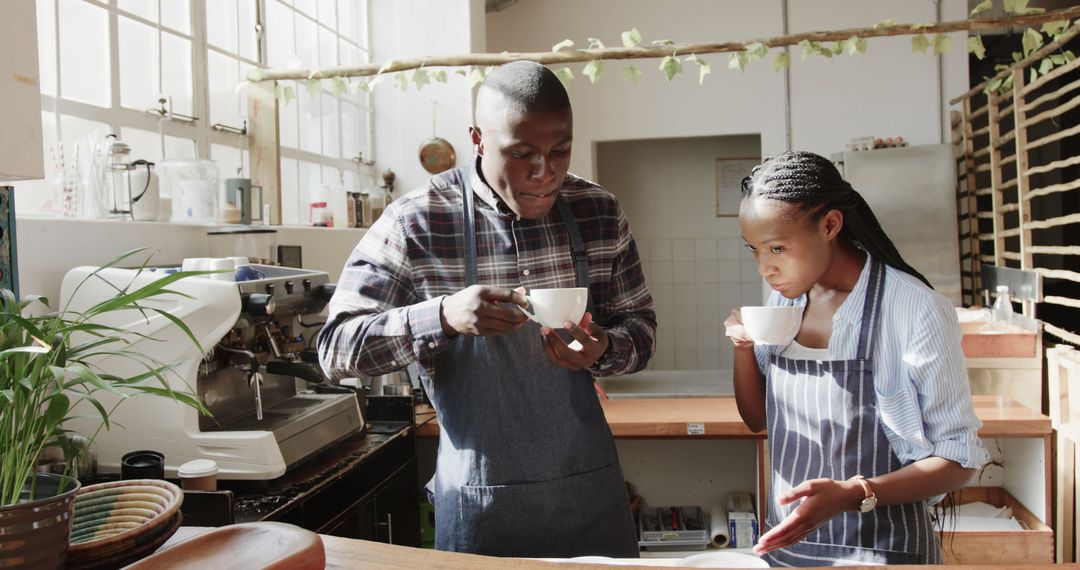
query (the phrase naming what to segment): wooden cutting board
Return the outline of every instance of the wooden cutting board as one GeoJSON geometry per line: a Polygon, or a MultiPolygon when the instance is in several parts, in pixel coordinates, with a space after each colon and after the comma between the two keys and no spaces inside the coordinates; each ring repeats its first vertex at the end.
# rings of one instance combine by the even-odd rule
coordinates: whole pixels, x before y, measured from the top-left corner
{"type": "Polygon", "coordinates": [[[217,568],[243,568],[249,570],[321,570],[325,568],[325,552],[323,543],[318,535],[310,531],[288,524],[274,522],[257,522],[231,525],[205,532],[172,546],[127,567],[127,570],[169,569],[174,570],[201,570],[217,568]]]}

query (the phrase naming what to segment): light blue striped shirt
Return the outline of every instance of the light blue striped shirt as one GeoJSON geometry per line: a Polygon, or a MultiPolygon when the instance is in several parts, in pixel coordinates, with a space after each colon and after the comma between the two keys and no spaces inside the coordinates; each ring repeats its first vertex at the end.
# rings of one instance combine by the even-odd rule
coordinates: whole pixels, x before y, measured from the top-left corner
{"type": "MultiPolygon", "coordinates": [[[[977,433],[981,425],[974,412],[961,342],[962,334],[955,310],[947,299],[907,273],[887,265],[879,324],[873,358],[873,369],[876,398],[884,431],[899,461],[904,465],[933,455],[951,460],[967,468],[980,468],[989,461],[989,455],[977,433]]],[[[860,326],[871,264],[868,257],[855,287],[835,313],[828,348],[830,360],[847,360],[856,358],[860,326]]],[[[755,347],[759,370],[768,371],[770,357],[784,348],[776,345],[760,345],[755,347]]],[[[792,301],[773,291],[767,305],[806,306],[806,295],[792,301]]]]}

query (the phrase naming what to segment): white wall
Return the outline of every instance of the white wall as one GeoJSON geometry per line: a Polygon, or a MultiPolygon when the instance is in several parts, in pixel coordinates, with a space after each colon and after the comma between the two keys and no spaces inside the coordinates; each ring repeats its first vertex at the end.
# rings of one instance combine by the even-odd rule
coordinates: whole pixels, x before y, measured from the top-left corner
{"type": "Polygon", "coordinates": [[[715,216],[716,185],[715,162],[718,158],[760,157],[761,143],[757,135],[663,139],[598,143],[596,155],[598,181],[615,194],[630,221],[646,278],[657,307],[658,331],[658,351],[648,367],[661,370],[732,369],[734,352],[723,332],[723,321],[734,307],[762,303],[762,283],[754,259],[742,246],[737,218],[715,216]]]}
{"type": "MultiPolygon", "coordinates": [[[[471,121],[472,93],[466,78],[452,73],[447,84],[431,83],[418,92],[412,84],[407,92],[396,89],[388,79],[374,89],[373,104],[375,111],[374,158],[379,172],[391,167],[398,175],[396,186],[399,194],[421,187],[431,175],[421,168],[418,156],[419,145],[434,134],[449,141],[455,149],[459,166],[467,164],[472,153],[467,128],[471,121]],[[437,105],[435,130],[432,123],[433,103],[437,105]]],[[[483,0],[373,0],[370,5],[371,41],[374,61],[378,62],[424,56],[464,54],[484,49],[483,0]]]]}

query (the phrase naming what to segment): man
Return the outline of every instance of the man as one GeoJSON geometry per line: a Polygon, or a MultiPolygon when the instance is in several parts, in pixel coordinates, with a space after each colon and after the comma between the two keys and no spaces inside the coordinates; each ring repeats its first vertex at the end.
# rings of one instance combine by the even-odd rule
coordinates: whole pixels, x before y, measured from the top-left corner
{"type": "Polygon", "coordinates": [[[572,112],[565,89],[550,70],[532,62],[517,62],[494,69],[477,92],[475,125],[469,128],[476,156],[471,166],[433,177],[428,186],[394,202],[362,239],[347,263],[318,342],[323,368],[334,378],[382,374],[418,362],[422,381],[438,415],[441,431],[434,487],[437,549],[505,556],[566,557],[585,555],[636,557],[638,552],[626,489],[614,443],[593,387],[593,376],[631,373],[643,368],[655,350],[655,308],[644,281],[628,223],[612,195],[595,184],[567,174],[571,154],[572,112]],[[581,323],[567,323],[565,333],[543,328],[527,320],[518,307],[527,307],[523,289],[588,286],[590,308],[581,323]]]}

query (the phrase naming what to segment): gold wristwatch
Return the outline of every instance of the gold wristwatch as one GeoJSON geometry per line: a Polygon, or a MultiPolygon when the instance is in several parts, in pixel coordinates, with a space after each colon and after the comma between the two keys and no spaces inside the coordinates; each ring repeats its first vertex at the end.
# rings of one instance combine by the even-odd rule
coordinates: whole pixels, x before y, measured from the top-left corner
{"type": "Polygon", "coordinates": [[[861,513],[866,513],[871,511],[877,506],[878,500],[870,485],[868,480],[863,475],[857,475],[850,479],[856,481],[862,486],[865,493],[865,497],[858,505],[857,510],[861,513]]]}

